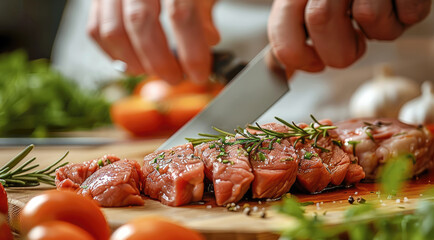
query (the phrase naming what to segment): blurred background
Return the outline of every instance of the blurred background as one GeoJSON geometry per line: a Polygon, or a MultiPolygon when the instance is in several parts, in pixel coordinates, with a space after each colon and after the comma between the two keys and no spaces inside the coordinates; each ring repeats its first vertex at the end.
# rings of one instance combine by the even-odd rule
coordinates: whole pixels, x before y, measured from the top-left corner
{"type": "MultiPolygon", "coordinates": [[[[144,137],[167,136],[174,132],[210,102],[225,86],[220,83],[213,83],[206,86],[197,86],[187,81],[177,86],[171,86],[152,76],[127,76],[117,70],[112,62],[86,34],[86,24],[91,0],[13,0],[0,0],[0,137],[55,137],[65,133],[92,130],[91,135],[95,134],[95,129],[103,129],[105,133],[112,131],[121,132],[128,137],[144,137]]],[[[417,91],[410,98],[417,98],[421,93],[422,81],[434,82],[434,6],[427,19],[408,30],[404,35],[394,42],[371,41],[365,54],[360,61],[346,69],[330,69],[318,74],[296,73],[289,83],[292,90],[257,120],[267,123],[277,116],[293,121],[310,121],[309,115],[313,114],[318,118],[329,118],[336,121],[352,117],[360,117],[362,113],[352,111],[351,101],[357,90],[378,77],[388,69],[389,76],[404,77],[417,91]]],[[[229,53],[243,62],[248,62],[267,44],[266,25],[272,0],[219,0],[214,9],[214,19],[223,39],[214,50],[229,53]]],[[[372,100],[369,106],[357,106],[372,109],[364,114],[380,117],[385,112],[380,109],[396,107],[393,117],[397,117],[402,106],[402,94],[398,89],[391,94],[384,91],[361,97],[372,100]]],[[[163,8],[161,20],[170,45],[174,46],[173,36],[168,23],[167,15],[163,8]]]]}

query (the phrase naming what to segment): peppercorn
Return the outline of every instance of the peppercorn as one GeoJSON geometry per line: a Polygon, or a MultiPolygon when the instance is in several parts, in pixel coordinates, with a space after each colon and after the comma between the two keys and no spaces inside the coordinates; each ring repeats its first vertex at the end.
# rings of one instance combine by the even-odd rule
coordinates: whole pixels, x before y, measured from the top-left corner
{"type": "Polygon", "coordinates": [[[352,196],[349,196],[348,201],[350,204],[353,204],[355,200],[354,199],[352,196]]]}

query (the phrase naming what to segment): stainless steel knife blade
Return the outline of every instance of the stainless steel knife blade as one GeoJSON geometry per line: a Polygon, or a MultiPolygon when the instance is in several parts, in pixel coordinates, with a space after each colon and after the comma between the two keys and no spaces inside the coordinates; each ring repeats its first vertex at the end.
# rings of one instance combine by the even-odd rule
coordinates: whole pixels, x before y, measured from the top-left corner
{"type": "Polygon", "coordinates": [[[212,126],[225,130],[229,130],[251,123],[257,119],[282,96],[289,90],[288,82],[277,74],[271,71],[267,66],[265,57],[270,52],[270,46],[267,46],[247,65],[245,69],[238,74],[212,102],[208,106],[174,134],[164,143],[159,148],[159,150],[169,148],[186,143],[185,138],[196,138],[198,133],[213,133],[212,126]]]}

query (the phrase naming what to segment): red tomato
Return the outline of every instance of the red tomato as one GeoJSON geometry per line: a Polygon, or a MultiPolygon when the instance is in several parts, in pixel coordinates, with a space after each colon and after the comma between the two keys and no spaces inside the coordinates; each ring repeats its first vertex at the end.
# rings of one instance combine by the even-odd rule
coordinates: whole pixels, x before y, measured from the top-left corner
{"type": "Polygon", "coordinates": [[[0,184],[0,214],[8,214],[8,207],[7,194],[2,184],[0,184]]]}
{"type": "Polygon", "coordinates": [[[83,229],[92,235],[96,240],[105,240],[109,238],[110,232],[107,222],[101,210],[93,201],[73,192],[67,191],[62,191],[52,190],[46,192],[31,199],[25,206],[21,212],[20,221],[21,232],[25,235],[34,227],[42,223],[55,220],[67,222],[75,225],[83,229]]]}
{"type": "Polygon", "coordinates": [[[130,96],[112,104],[110,112],[112,119],[114,123],[128,131],[134,135],[139,136],[156,133],[162,127],[163,123],[163,118],[162,114],[158,111],[157,106],[154,102],[149,101],[145,100],[139,96],[130,96]]]}
{"type": "Polygon", "coordinates": [[[11,240],[14,239],[7,221],[8,211],[8,207],[7,194],[2,184],[0,184],[0,239],[3,240],[11,240]]]}
{"type": "Polygon", "coordinates": [[[174,240],[172,239],[181,240],[204,240],[203,236],[197,232],[165,219],[161,218],[156,218],[148,217],[146,218],[141,218],[133,220],[117,229],[111,236],[110,240],[174,240]]]}
{"type": "Polygon", "coordinates": [[[166,121],[172,128],[177,129],[181,127],[197,114],[211,101],[212,97],[210,94],[191,94],[189,95],[185,95],[170,99],[165,102],[167,105],[166,121]]]}
{"type": "Polygon", "coordinates": [[[44,222],[38,225],[31,229],[27,236],[27,240],[60,240],[58,239],[65,240],[94,240],[94,238],[86,231],[77,226],[67,222],[59,221],[50,221],[48,222],[44,222]]]}

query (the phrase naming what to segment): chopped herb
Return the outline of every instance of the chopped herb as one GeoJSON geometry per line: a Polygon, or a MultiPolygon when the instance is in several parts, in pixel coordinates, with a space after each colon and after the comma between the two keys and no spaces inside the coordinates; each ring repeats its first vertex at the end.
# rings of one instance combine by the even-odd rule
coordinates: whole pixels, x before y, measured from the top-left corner
{"type": "Polygon", "coordinates": [[[87,185],[81,185],[80,188],[85,189],[89,188],[88,187],[87,185]]]}
{"type": "Polygon", "coordinates": [[[209,149],[212,149],[216,147],[217,146],[213,143],[209,145],[209,149]]]}
{"type": "Polygon", "coordinates": [[[99,167],[103,167],[104,165],[103,160],[101,159],[99,159],[97,163],[99,167]]]}
{"type": "Polygon", "coordinates": [[[293,161],[295,159],[292,157],[288,157],[283,159],[279,160],[282,162],[290,161],[293,161]]]}
{"type": "Polygon", "coordinates": [[[259,158],[260,161],[265,161],[266,159],[266,157],[264,153],[260,152],[257,153],[257,154],[259,158]]]}
{"type": "Polygon", "coordinates": [[[342,142],[339,140],[332,140],[332,143],[338,146],[338,147],[342,147],[342,142]]]}
{"type": "Polygon", "coordinates": [[[160,167],[158,164],[155,169],[158,171],[159,171],[160,167]]]}
{"type": "Polygon", "coordinates": [[[311,159],[314,155],[314,154],[310,152],[306,152],[304,155],[304,159],[306,159],[311,160],[311,159]]]}
{"type": "Polygon", "coordinates": [[[366,135],[374,142],[375,142],[375,140],[371,132],[367,130],[365,130],[366,135]]]}
{"type": "Polygon", "coordinates": [[[353,155],[356,156],[356,147],[358,143],[359,145],[360,141],[348,141],[348,144],[352,145],[353,149],[353,155]]]}
{"type": "Polygon", "coordinates": [[[106,160],[108,164],[109,164],[113,163],[107,158],[106,160]]]}
{"type": "Polygon", "coordinates": [[[223,160],[222,163],[227,164],[225,163],[229,163],[229,160],[223,160]]]}

